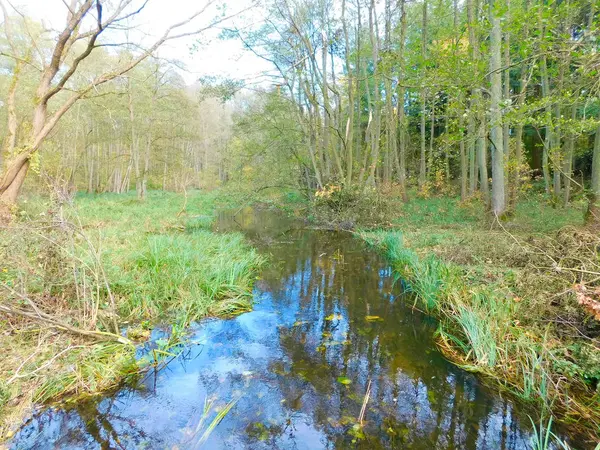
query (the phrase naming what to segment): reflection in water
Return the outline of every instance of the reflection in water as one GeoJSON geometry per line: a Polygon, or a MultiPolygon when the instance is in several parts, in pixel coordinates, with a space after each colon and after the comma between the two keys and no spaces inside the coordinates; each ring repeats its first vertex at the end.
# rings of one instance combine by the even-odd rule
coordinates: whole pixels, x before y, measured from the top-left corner
{"type": "MultiPolygon", "coordinates": [[[[21,431],[13,443],[13,449],[96,448],[196,448],[201,433],[195,433],[207,398],[215,398],[219,408],[234,398],[239,400],[202,446],[211,449],[253,448],[316,449],[322,448],[525,449],[529,435],[520,428],[511,403],[490,395],[472,376],[448,364],[437,351],[432,339],[436,323],[410,309],[410,299],[402,298],[400,282],[395,283],[391,271],[383,260],[350,235],[333,232],[291,230],[283,220],[244,214],[237,220],[272,259],[255,288],[256,310],[229,320],[214,320],[201,323],[192,329],[192,339],[199,343],[158,373],[151,373],[134,388],[123,389],[113,396],[59,410],[48,410],[33,418],[21,431]],[[362,428],[357,422],[369,380],[371,391],[362,428]]],[[[220,228],[236,228],[230,217],[220,220],[220,228]]]]}

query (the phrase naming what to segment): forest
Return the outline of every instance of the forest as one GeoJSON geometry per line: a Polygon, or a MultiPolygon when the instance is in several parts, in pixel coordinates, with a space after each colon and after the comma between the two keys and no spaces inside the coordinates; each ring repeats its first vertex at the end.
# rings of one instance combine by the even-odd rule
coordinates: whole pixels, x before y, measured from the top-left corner
{"type": "Polygon", "coordinates": [[[0,374],[0,444],[15,448],[81,448],[68,431],[75,407],[90,440],[86,448],[224,448],[228,435],[240,438],[232,448],[292,448],[305,438],[311,448],[469,448],[600,449],[600,3],[596,0],[249,0],[228,3],[210,0],[174,6],[172,23],[151,8],[167,6],[163,0],[27,0],[24,5],[0,0],[0,136],[0,374]],[[264,368],[252,356],[222,363],[247,369],[200,369],[203,377],[217,377],[228,389],[198,381],[200,417],[167,438],[122,406],[109,427],[103,422],[102,401],[148,388],[148,373],[163,379],[199,345],[236,353],[235,342],[209,337],[211,324],[227,327],[264,313],[260,328],[280,330],[264,368]],[[276,377],[281,400],[261,392],[257,416],[275,404],[290,410],[247,422],[242,408],[266,376],[276,377]],[[199,72],[187,68],[212,50],[234,47],[250,59],[234,58],[233,71],[199,72]],[[47,1],[59,12],[60,21],[31,13],[47,1]],[[409,377],[419,393],[403,398],[401,377],[409,377]],[[45,420],[64,431],[50,437],[42,432],[45,420]],[[281,322],[270,322],[263,302],[273,306],[281,322]],[[118,420],[135,425],[133,437],[117,425],[118,420]],[[307,416],[300,426],[292,420],[295,413],[307,416]],[[255,76],[245,75],[245,66],[257,67],[255,76]],[[416,411],[410,420],[402,415],[405,408],[416,411]],[[464,398],[475,382],[477,394],[464,398]],[[64,416],[47,415],[54,408],[64,416]]]}

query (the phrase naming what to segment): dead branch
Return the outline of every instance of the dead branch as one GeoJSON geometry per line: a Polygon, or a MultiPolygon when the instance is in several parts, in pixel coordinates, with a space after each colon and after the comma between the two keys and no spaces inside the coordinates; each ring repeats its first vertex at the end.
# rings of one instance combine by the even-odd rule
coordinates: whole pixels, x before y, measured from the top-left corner
{"type": "Polygon", "coordinates": [[[131,341],[125,337],[112,333],[108,332],[85,330],[75,327],[63,322],[48,314],[40,310],[30,298],[20,293],[3,283],[1,285],[4,289],[28,303],[31,307],[30,311],[10,306],[4,304],[0,304],[0,312],[27,318],[70,333],[102,341],[115,341],[123,344],[134,345],[131,341]]]}
{"type": "Polygon", "coordinates": [[[26,363],[28,361],[35,355],[37,354],[37,350],[33,353],[27,358],[23,362],[16,371],[14,375],[5,383],[9,385],[15,381],[20,378],[26,378],[36,374],[38,372],[49,366],[57,359],[64,354],[73,349],[80,348],[85,348],[85,346],[81,345],[76,346],[69,346],[61,351],[55,355],[50,359],[40,366],[31,372],[24,374],[19,373],[26,363]]]}

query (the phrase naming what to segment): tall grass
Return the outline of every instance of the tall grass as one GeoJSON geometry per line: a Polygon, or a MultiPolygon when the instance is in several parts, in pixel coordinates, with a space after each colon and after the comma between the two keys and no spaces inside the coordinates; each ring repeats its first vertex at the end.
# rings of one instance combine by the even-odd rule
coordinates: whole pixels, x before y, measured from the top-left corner
{"type": "Polygon", "coordinates": [[[539,424],[537,424],[530,418],[533,430],[533,434],[530,440],[531,445],[533,450],[550,450],[553,436],[552,429],[553,418],[552,415],[546,423],[543,417],[540,418],[539,424]]]}
{"type": "Polygon", "coordinates": [[[258,254],[244,242],[244,237],[238,234],[219,235],[206,231],[198,231],[191,234],[181,235],[164,235],[150,236],[147,240],[145,248],[133,258],[134,269],[132,290],[123,304],[123,312],[128,315],[140,315],[150,317],[165,314],[171,317],[185,315],[191,321],[214,312],[232,312],[250,309],[250,290],[256,271],[262,260],[258,254]]]}
{"type": "Polygon", "coordinates": [[[361,235],[369,244],[381,247],[398,272],[410,281],[409,287],[415,294],[421,306],[428,311],[433,311],[439,308],[438,302],[442,295],[445,280],[448,273],[448,268],[434,257],[421,258],[413,251],[403,246],[403,238],[401,232],[389,232],[379,231],[377,232],[362,232],[361,235]]]}
{"type": "MultiPolygon", "coordinates": [[[[378,247],[388,258],[399,276],[403,277],[415,296],[415,305],[439,319],[438,334],[440,346],[448,357],[467,369],[484,373],[517,396],[538,406],[544,410],[560,405],[561,411],[582,424],[593,435],[597,435],[599,430],[593,426],[600,417],[593,395],[577,401],[570,397],[576,392],[588,395],[580,389],[583,383],[576,378],[566,378],[560,368],[560,364],[568,364],[568,356],[548,352],[547,337],[522,326],[521,322],[529,320],[520,309],[520,303],[516,302],[503,286],[485,282],[479,277],[475,283],[469,283],[465,270],[454,264],[444,262],[433,254],[422,257],[415,250],[405,247],[403,234],[398,231],[360,231],[358,235],[369,244],[378,247]]],[[[548,429],[536,429],[538,439],[536,448],[548,448],[548,429]]]]}

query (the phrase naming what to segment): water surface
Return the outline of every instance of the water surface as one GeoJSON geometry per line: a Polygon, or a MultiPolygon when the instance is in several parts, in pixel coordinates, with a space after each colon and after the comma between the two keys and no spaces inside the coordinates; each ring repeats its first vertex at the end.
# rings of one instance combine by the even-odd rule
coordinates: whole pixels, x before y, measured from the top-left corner
{"type": "Polygon", "coordinates": [[[434,345],[435,322],[411,309],[412,302],[384,259],[348,233],[294,229],[293,224],[272,214],[245,211],[233,217],[232,213],[221,216],[218,227],[227,230],[242,229],[270,259],[254,289],[255,310],[227,320],[211,320],[193,326],[190,339],[197,343],[158,372],[150,372],[137,385],[124,388],[110,396],[60,409],[54,408],[39,412],[19,433],[11,446],[15,449],[196,449],[347,449],[519,449],[528,448],[529,432],[520,428],[528,423],[518,416],[511,402],[491,394],[471,375],[446,362],[434,345]],[[200,441],[212,417],[230,401],[236,403],[204,443],[200,441]],[[358,421],[368,386],[370,391],[361,426],[358,421]],[[213,401],[208,420],[202,420],[207,399],[213,401]]]}

